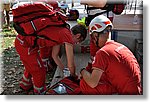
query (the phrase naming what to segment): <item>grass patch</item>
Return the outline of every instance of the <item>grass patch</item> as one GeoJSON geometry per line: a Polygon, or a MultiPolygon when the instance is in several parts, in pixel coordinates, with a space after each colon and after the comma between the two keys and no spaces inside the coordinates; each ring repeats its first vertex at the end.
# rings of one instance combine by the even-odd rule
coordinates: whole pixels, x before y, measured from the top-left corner
{"type": "Polygon", "coordinates": [[[7,37],[14,37],[18,34],[17,33],[13,27],[11,27],[11,30],[9,30],[6,28],[3,29],[1,33],[0,31],[0,36],[7,37]]]}
{"type": "Polygon", "coordinates": [[[14,47],[14,43],[15,37],[4,37],[0,39],[0,44],[1,42],[0,46],[2,49],[3,50],[9,48],[14,47]]]}
{"type": "Polygon", "coordinates": [[[0,31],[0,47],[2,50],[12,47],[14,47],[14,41],[17,34],[17,32],[13,29],[15,28],[11,27],[11,30],[8,30],[4,28],[2,31],[1,33],[0,31]]]}

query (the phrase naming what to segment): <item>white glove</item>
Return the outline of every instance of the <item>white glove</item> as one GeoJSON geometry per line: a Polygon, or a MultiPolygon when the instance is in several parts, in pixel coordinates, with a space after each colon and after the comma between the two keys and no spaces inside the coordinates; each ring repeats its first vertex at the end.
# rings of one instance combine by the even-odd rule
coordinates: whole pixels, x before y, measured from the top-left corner
{"type": "Polygon", "coordinates": [[[66,77],[70,76],[70,73],[69,68],[64,68],[63,71],[64,77],[66,77]]]}

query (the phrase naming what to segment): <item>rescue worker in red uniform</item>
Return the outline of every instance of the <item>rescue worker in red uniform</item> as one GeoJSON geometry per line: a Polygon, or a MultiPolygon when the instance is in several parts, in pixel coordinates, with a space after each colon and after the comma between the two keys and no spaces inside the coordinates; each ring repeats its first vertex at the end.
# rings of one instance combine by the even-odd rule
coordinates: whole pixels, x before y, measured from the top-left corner
{"type": "MultiPolygon", "coordinates": [[[[46,68],[47,72],[51,72],[54,68],[58,67],[57,66],[52,57],[52,48],[50,47],[43,47],[41,48],[40,49],[40,55],[42,59],[42,61],[44,65],[46,68]]],[[[39,0],[37,1],[43,2],[51,6],[52,6],[54,11],[58,11],[61,12],[61,10],[59,6],[58,1],[52,0],[51,1],[51,2],[46,1],[48,0],[39,0]]],[[[61,53],[60,54],[61,56],[61,53]]]]}
{"type": "Polygon", "coordinates": [[[103,95],[110,94],[123,94],[127,95],[131,94],[134,95],[138,94],[142,94],[141,79],[141,74],[139,65],[136,59],[130,50],[125,46],[121,44],[114,41],[110,40],[111,30],[113,26],[111,22],[107,17],[101,15],[96,17],[95,17],[91,22],[89,26],[89,32],[91,35],[94,42],[99,48],[99,49],[96,53],[96,54],[92,63],[92,71],[91,73],[89,72],[84,68],[80,71],[82,78],[80,82],[80,87],[83,94],[97,94],[95,95],[101,94],[105,94],[103,95]]]}
{"type": "MultiPolygon", "coordinates": [[[[91,71],[92,66],[92,62],[94,59],[94,55],[95,57],[96,53],[99,49],[99,47],[95,45],[92,39],[90,38],[90,61],[88,62],[88,66],[86,67],[86,71],[87,69],[90,73],[92,70],[91,71]]],[[[110,21],[113,22],[113,19],[110,21]]],[[[93,36],[90,35],[91,38],[93,36]]]]}
{"type": "Polygon", "coordinates": [[[51,26],[39,32],[39,35],[48,35],[46,36],[50,38],[54,40],[49,40],[41,38],[40,40],[40,37],[37,41],[37,43],[36,47],[27,47],[29,41],[34,43],[31,36],[29,37],[22,36],[18,34],[15,41],[15,46],[17,51],[20,56],[20,58],[22,61],[25,67],[24,73],[20,85],[24,90],[29,90],[32,86],[34,89],[34,93],[37,94],[42,94],[45,92],[46,88],[45,81],[46,69],[44,66],[39,53],[39,48],[47,47],[51,47],[52,49],[52,57],[57,65],[61,67],[63,66],[63,65],[58,56],[60,48],[60,47],[63,43],[65,46],[66,53],[67,59],[67,64],[71,74],[71,76],[76,77],[75,71],[75,67],[73,51],[73,45],[76,43],[83,41],[86,37],[87,31],[84,26],[80,25],[77,25],[73,27],[72,26],[71,31],[66,27],[61,27],[51,26]]]}

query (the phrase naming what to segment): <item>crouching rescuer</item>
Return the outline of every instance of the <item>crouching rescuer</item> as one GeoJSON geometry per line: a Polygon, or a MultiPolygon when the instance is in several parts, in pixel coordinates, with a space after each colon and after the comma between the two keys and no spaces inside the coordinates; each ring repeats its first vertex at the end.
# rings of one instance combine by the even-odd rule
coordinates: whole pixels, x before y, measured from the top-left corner
{"type": "Polygon", "coordinates": [[[96,17],[95,17],[91,22],[89,26],[89,33],[95,45],[99,47],[99,49],[96,53],[96,54],[92,63],[91,72],[89,72],[84,68],[80,71],[81,75],[80,88],[83,94],[87,94],[100,95],[100,94],[107,95],[114,94],[133,95],[137,95],[142,94],[141,79],[141,74],[139,65],[136,59],[130,50],[124,45],[114,41],[110,39],[111,32],[113,25],[109,19],[106,17],[101,15],[96,17]]]}

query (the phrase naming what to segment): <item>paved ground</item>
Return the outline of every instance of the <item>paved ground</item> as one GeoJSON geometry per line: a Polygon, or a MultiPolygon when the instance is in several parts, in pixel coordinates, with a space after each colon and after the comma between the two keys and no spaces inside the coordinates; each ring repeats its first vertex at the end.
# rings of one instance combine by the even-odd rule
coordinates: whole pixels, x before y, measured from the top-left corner
{"type": "MultiPolygon", "coordinates": [[[[76,72],[79,76],[79,73],[81,68],[85,68],[87,65],[90,58],[90,54],[88,53],[75,53],[74,56],[76,67],[76,72]]],[[[63,74],[59,67],[57,67],[56,71],[52,80],[51,85],[52,86],[53,85],[63,78],[63,74]]],[[[61,58],[62,62],[66,65],[67,61],[66,60],[66,56],[64,53],[61,58]]]]}

